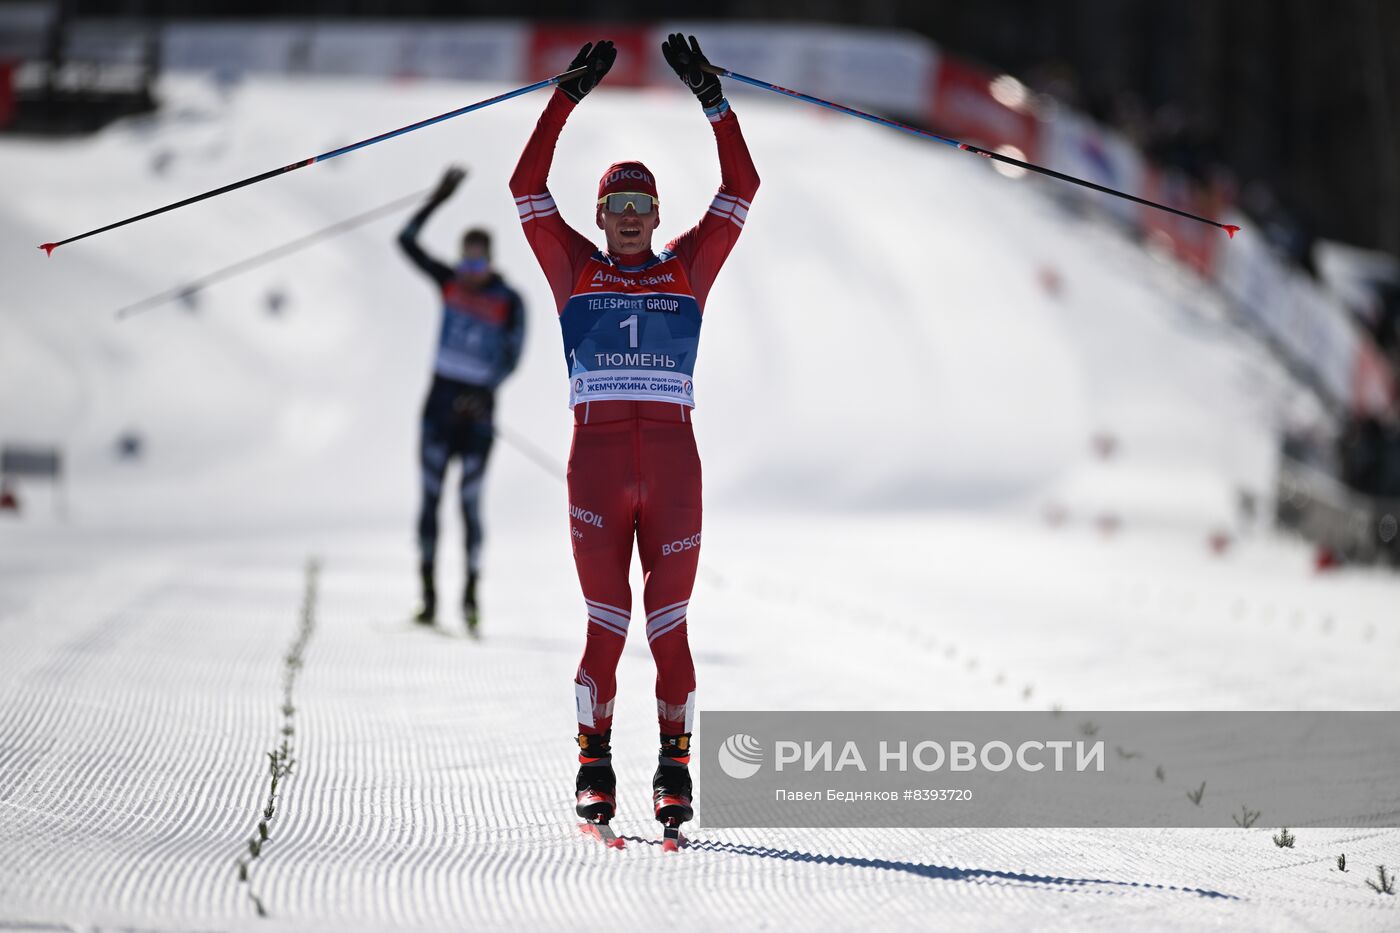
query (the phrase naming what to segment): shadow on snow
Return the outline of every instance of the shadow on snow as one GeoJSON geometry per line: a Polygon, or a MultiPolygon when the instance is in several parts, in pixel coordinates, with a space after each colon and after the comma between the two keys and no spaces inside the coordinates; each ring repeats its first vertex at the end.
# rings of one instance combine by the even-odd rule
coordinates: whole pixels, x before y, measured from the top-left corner
{"type": "MultiPolygon", "coordinates": [[[[1177,892],[1208,898],[1239,900],[1236,896],[1209,889],[1107,879],[1077,878],[988,869],[966,868],[875,858],[827,855],[763,846],[687,838],[686,849],[735,854],[761,858],[906,872],[916,876],[938,880],[977,883],[1002,881],[1020,884],[1054,887],[1114,887],[1177,892]]],[[[636,836],[624,836],[628,843],[660,846],[660,839],[636,836]]]]}

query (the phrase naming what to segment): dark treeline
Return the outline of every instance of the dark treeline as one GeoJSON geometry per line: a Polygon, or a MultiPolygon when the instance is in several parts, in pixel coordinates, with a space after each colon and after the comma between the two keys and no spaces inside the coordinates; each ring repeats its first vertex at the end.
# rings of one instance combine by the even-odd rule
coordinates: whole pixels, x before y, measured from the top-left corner
{"type": "Polygon", "coordinates": [[[714,0],[667,3],[609,0],[584,5],[553,0],[525,4],[500,0],[67,0],[69,15],[173,17],[392,17],[531,16],[537,19],[616,21],[713,17],[734,20],[811,20],[911,29],[930,36],[945,47],[1010,72],[1118,127],[1159,157],[1208,181],[1231,187],[1256,220],[1288,226],[1304,245],[1317,235],[1400,253],[1400,3],[1383,0],[868,0],[714,0]]]}

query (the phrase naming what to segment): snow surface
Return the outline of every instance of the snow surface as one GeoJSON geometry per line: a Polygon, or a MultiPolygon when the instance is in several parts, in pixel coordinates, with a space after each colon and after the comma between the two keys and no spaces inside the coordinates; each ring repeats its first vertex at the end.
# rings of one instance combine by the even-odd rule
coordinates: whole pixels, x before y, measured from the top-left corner
{"type": "MultiPolygon", "coordinates": [[[[198,78],[170,79],[164,112],[78,142],[0,142],[0,439],[62,444],[69,460],[65,518],[54,517],[46,489],[23,484],[24,515],[0,521],[0,927],[91,929],[813,928],[1386,930],[1400,928],[1400,903],[1363,885],[1378,862],[1400,868],[1400,831],[1298,828],[1295,849],[1276,848],[1268,830],[711,830],[697,824],[687,853],[662,854],[646,807],[654,737],[650,654],[635,636],[622,662],[615,736],[627,849],[614,853],[580,838],[571,818],[572,685],[585,622],[569,553],[561,471],[570,432],[562,361],[547,289],[523,241],[505,182],[544,98],[527,98],[43,255],[33,246],[499,92],[484,85],[251,80],[226,99],[198,78]],[[531,313],[525,359],[498,407],[503,432],[488,479],[485,639],[471,642],[446,618],[437,635],[411,627],[416,422],[437,320],[432,290],[396,251],[389,219],[202,294],[194,311],[172,304],[117,323],[115,308],[430,184],[450,160],[470,166],[469,181],[428,227],[426,242],[446,256],[469,223],[496,230],[498,266],[525,292],[531,313]],[[260,858],[248,860],[283,722],[283,682],[310,554],[323,562],[314,628],[294,684],[295,758],[260,858]],[[115,438],[131,430],[145,441],[139,462],[116,459],[115,438]],[[263,307],[272,288],[289,296],[282,316],[263,307]]],[[[734,94],[763,182],[745,232],[709,300],[696,429],[707,473],[705,551],[690,624],[703,709],[1394,709],[1400,633],[1395,579],[1365,570],[1315,576],[1307,549],[1240,515],[1241,491],[1267,506],[1277,426],[1318,417],[1317,404],[1197,285],[1100,222],[974,158],[775,99],[734,94]],[[1211,533],[1231,536],[1223,555],[1207,547],[1211,533]]],[[[642,158],[659,176],[667,237],[700,217],[718,179],[708,126],[682,93],[599,91],[565,129],[551,187],[567,218],[586,231],[597,173],[616,158],[642,158]]],[[[443,591],[460,586],[459,525],[445,503],[443,591]]],[[[1180,801],[1202,778],[1164,763],[1163,795],[1180,801]]]]}

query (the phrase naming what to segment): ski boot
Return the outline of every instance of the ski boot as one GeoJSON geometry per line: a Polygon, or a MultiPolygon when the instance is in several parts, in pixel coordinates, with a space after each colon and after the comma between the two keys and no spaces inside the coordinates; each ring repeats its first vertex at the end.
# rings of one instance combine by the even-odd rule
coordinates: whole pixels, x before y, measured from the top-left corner
{"type": "Polygon", "coordinates": [[[584,822],[580,824],[580,829],[610,847],[623,848],[623,842],[610,828],[609,823],[615,812],[616,777],[611,764],[610,730],[599,735],[579,734],[577,738],[579,749],[579,767],[576,783],[576,813],[584,822]]]}
{"type": "Polygon", "coordinates": [[[474,638],[479,637],[479,615],[476,598],[476,591],[478,579],[478,573],[470,570],[464,592],[462,609],[468,635],[474,638]]]}
{"type": "Polygon", "coordinates": [[[417,623],[427,626],[435,625],[435,616],[436,600],[433,569],[432,563],[422,563],[420,567],[420,578],[422,590],[422,599],[419,609],[414,618],[417,623]]]}
{"type": "Polygon", "coordinates": [[[653,800],[656,818],[664,827],[663,851],[675,851],[685,842],[680,832],[681,824],[693,818],[692,797],[692,782],[688,771],[690,732],[674,735],[662,734],[658,766],[653,779],[653,800]]]}

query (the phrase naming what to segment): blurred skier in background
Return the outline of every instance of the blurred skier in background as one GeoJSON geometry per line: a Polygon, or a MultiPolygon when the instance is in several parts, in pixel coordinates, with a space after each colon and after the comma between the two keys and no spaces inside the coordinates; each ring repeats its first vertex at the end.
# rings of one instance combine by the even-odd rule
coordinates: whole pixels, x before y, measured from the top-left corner
{"type": "Polygon", "coordinates": [[[521,298],[491,266],[491,234],[476,227],[463,234],[460,259],[454,268],[428,255],[418,243],[418,234],[432,213],[452,195],[466,173],[455,165],[445,172],[435,192],[399,233],[398,242],[409,258],[432,279],[440,294],[442,307],[432,382],[422,411],[420,441],[421,497],[418,531],[422,601],[415,619],[425,625],[435,624],[437,602],[434,571],[438,531],[439,502],[448,461],[460,458],[460,502],[465,526],[467,574],[461,609],[469,632],[475,635],[479,622],[477,596],[483,540],[480,499],[482,484],[494,437],[493,416],[496,389],[516,367],[523,347],[525,315],[521,298]]]}
{"type": "Polygon", "coordinates": [[[607,238],[605,251],[564,222],[546,185],[556,142],[572,110],[608,71],[617,56],[611,41],[585,45],[570,67],[588,66],[587,72],[558,85],[527,144],[510,182],[525,234],[549,281],[561,320],[575,426],[567,474],[572,546],[588,616],[586,645],[575,680],[580,765],[576,782],[576,810],[583,819],[605,824],[615,812],[615,778],[611,763],[610,733],[618,664],[631,617],[630,562],[635,537],[645,578],[646,633],[657,668],[656,697],[661,743],[653,787],[654,816],[671,828],[692,817],[688,764],[695,697],[694,667],[688,645],[687,610],[698,565],[701,530],[701,467],[692,430],[693,373],[705,300],[719,270],[739,236],[759,180],[736,119],[696,40],[675,34],[662,43],[663,56],[698,99],[716,137],[721,185],[702,220],[656,254],[651,243],[660,220],[659,191],[650,169],[636,161],[610,165],[599,182],[594,222],[607,238]]]}

